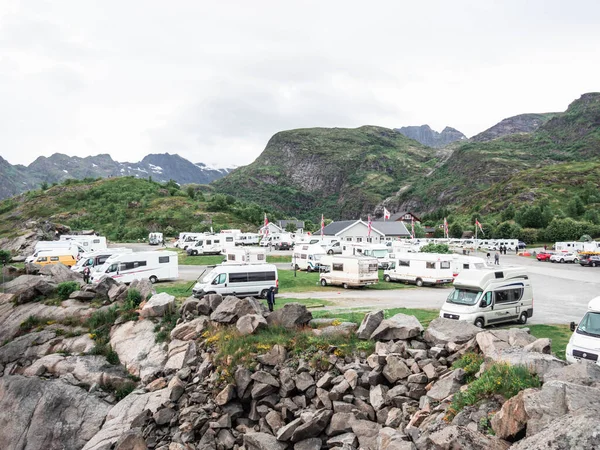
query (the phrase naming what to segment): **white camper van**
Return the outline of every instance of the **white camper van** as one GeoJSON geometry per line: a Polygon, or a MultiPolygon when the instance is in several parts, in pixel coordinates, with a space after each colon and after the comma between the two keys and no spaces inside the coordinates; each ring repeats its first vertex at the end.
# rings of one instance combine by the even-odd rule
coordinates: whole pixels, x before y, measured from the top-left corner
{"type": "Polygon", "coordinates": [[[194,233],[188,232],[186,233],[180,233],[179,238],[175,243],[175,247],[180,248],[187,251],[188,246],[193,245],[196,241],[200,239],[206,235],[206,233],[194,233]]]}
{"type": "Polygon", "coordinates": [[[70,241],[75,242],[83,248],[85,252],[90,252],[98,250],[103,250],[107,248],[107,244],[106,237],[102,236],[88,235],[61,235],[59,239],[61,241],[70,241]]]}
{"type": "Polygon", "coordinates": [[[54,252],[58,251],[62,254],[70,254],[77,258],[85,252],[85,250],[78,243],[70,241],[39,241],[35,246],[34,253],[26,258],[25,263],[31,263],[35,261],[37,257],[44,253],[54,252]]]}
{"type": "Polygon", "coordinates": [[[454,277],[458,276],[458,274],[464,270],[482,270],[487,267],[484,259],[479,257],[469,256],[456,254],[452,254],[452,269],[454,277]]]}
{"type": "Polygon", "coordinates": [[[560,252],[566,253],[571,252],[576,253],[584,250],[584,242],[570,241],[572,242],[555,242],[555,251],[560,252]]]}
{"type": "Polygon", "coordinates": [[[263,248],[238,248],[227,249],[225,253],[225,259],[224,264],[264,264],[266,261],[266,250],[263,248]]]}
{"type": "Polygon", "coordinates": [[[519,267],[511,267],[513,268],[477,270],[466,270],[461,272],[454,281],[454,289],[449,295],[440,312],[440,317],[470,322],[480,327],[505,322],[516,321],[524,325],[533,314],[533,296],[532,287],[525,268],[519,267]]]}
{"type": "Polygon", "coordinates": [[[445,254],[423,253],[406,253],[402,254],[398,253],[391,261],[389,267],[384,272],[384,280],[388,282],[393,281],[398,281],[414,283],[418,286],[447,284],[453,282],[452,261],[452,255],[445,254]]]}
{"type": "Polygon", "coordinates": [[[148,241],[150,245],[160,245],[162,244],[164,240],[163,233],[158,232],[154,232],[149,234],[148,241]]]}
{"type": "Polygon", "coordinates": [[[600,346],[600,296],[592,299],[588,305],[588,310],[579,323],[572,322],[570,326],[573,333],[566,347],[566,358],[569,363],[574,363],[586,360],[599,364],[600,346]]]}
{"type": "Polygon", "coordinates": [[[296,246],[294,249],[292,260],[292,266],[297,270],[305,270],[309,272],[315,271],[319,271],[320,265],[320,259],[326,254],[325,249],[321,246],[316,244],[312,245],[305,244],[296,246]]]}
{"type": "Polygon", "coordinates": [[[328,255],[322,257],[320,264],[321,270],[326,270],[320,274],[320,282],[322,286],[333,285],[341,286],[345,289],[352,287],[361,287],[378,283],[378,260],[375,258],[361,255],[353,256],[346,256],[328,255]]]}
{"type": "Polygon", "coordinates": [[[261,235],[257,233],[240,233],[242,234],[238,235],[236,244],[239,245],[247,246],[252,245],[258,245],[260,242],[261,235]]]}
{"type": "Polygon", "coordinates": [[[178,278],[178,256],[176,252],[170,251],[148,251],[144,252],[120,253],[111,256],[105,261],[103,265],[98,267],[92,274],[91,278],[92,282],[98,282],[105,276],[111,277],[118,281],[125,283],[129,283],[135,280],[147,279],[154,283],[158,281],[175,280],[178,278]]]}
{"type": "Polygon", "coordinates": [[[223,241],[225,238],[218,235],[207,235],[197,240],[197,241],[188,247],[186,251],[189,256],[208,255],[217,255],[222,253],[223,247],[223,241]]]}
{"type": "Polygon", "coordinates": [[[277,293],[278,287],[278,274],[276,266],[272,264],[246,264],[242,265],[224,264],[215,267],[199,281],[195,285],[193,289],[193,294],[196,298],[200,298],[205,295],[215,293],[223,295],[248,296],[253,296],[266,298],[267,293],[272,286],[277,293]]]}
{"type": "Polygon", "coordinates": [[[105,250],[100,250],[82,255],[78,261],[71,269],[77,272],[82,273],[87,266],[91,270],[89,271],[94,271],[94,268],[100,266],[104,264],[108,258],[115,254],[120,253],[132,253],[134,250],[127,248],[109,248],[105,250]]]}
{"type": "Polygon", "coordinates": [[[390,266],[389,253],[389,247],[384,244],[362,243],[342,243],[342,255],[363,255],[373,257],[378,260],[379,268],[386,269],[390,266]]]}

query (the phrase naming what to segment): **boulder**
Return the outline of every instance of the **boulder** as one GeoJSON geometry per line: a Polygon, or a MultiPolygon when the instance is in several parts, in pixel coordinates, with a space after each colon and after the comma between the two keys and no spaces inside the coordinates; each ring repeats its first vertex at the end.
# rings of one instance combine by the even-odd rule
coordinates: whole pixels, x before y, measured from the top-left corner
{"type": "Polygon", "coordinates": [[[98,297],[104,298],[108,298],[108,294],[112,287],[120,284],[115,280],[109,276],[105,276],[100,279],[100,281],[93,286],[96,293],[98,297]]]}
{"type": "Polygon", "coordinates": [[[467,342],[478,334],[482,329],[472,324],[462,321],[440,318],[432,320],[424,334],[425,341],[434,346],[442,346],[450,342],[461,344],[467,342]]]}
{"type": "Polygon", "coordinates": [[[441,401],[460,390],[461,384],[460,380],[464,378],[464,371],[461,369],[457,369],[443,378],[434,383],[431,389],[427,393],[427,397],[435,401],[441,401]]]}
{"type": "Polygon", "coordinates": [[[357,324],[350,322],[344,322],[338,325],[329,326],[319,329],[313,329],[314,334],[321,336],[346,336],[350,337],[355,332],[357,328],[357,324]]]}
{"type": "Polygon", "coordinates": [[[386,360],[386,364],[383,370],[383,374],[386,379],[392,384],[396,383],[398,380],[408,378],[412,373],[412,372],[399,355],[392,354],[387,356],[386,360]]]}
{"type": "Polygon", "coordinates": [[[7,294],[13,294],[15,302],[19,304],[30,302],[40,297],[45,297],[50,295],[55,291],[57,284],[51,279],[33,275],[22,275],[13,280],[3,284],[3,291],[7,294]]]}
{"type": "Polygon", "coordinates": [[[154,295],[156,294],[156,290],[154,288],[153,284],[147,279],[142,279],[138,280],[135,280],[130,283],[129,289],[136,289],[140,293],[142,301],[146,301],[154,295]]]}
{"type": "Polygon", "coordinates": [[[96,296],[95,293],[88,291],[81,291],[77,290],[79,291],[75,291],[70,294],[69,299],[77,300],[82,301],[89,301],[93,300],[96,296]]]}
{"type": "Polygon", "coordinates": [[[33,275],[39,275],[40,271],[41,270],[43,266],[37,264],[31,263],[26,263],[25,266],[25,270],[26,274],[33,275]]]}
{"type": "Polygon", "coordinates": [[[246,450],[284,450],[287,448],[287,444],[283,442],[279,442],[273,435],[266,433],[248,433],[244,434],[243,439],[246,450]]]}
{"type": "Polygon", "coordinates": [[[72,281],[83,283],[83,276],[79,273],[72,270],[64,264],[60,263],[58,264],[49,264],[42,267],[39,272],[40,275],[48,276],[52,277],[52,281],[58,284],[63,282],[72,281]]]}
{"type": "Polygon", "coordinates": [[[388,319],[384,319],[374,331],[370,337],[372,340],[385,341],[400,339],[404,340],[419,336],[423,330],[423,328],[419,321],[413,316],[403,314],[399,313],[388,319]]]}
{"type": "Polygon", "coordinates": [[[334,412],[326,409],[322,409],[317,411],[307,420],[294,431],[291,437],[291,442],[296,442],[318,436],[327,426],[334,412]]]}
{"type": "Polygon", "coordinates": [[[146,303],[143,307],[140,313],[140,316],[145,318],[152,317],[161,317],[169,312],[173,312],[175,309],[175,297],[172,295],[163,292],[163,293],[153,295],[146,303]]]}
{"type": "Polygon", "coordinates": [[[200,305],[200,300],[196,299],[195,297],[191,296],[186,299],[181,306],[178,311],[178,313],[180,316],[185,318],[187,314],[194,316],[199,315],[198,309],[199,303],[200,305]]]}
{"type": "Polygon", "coordinates": [[[377,441],[377,450],[416,450],[415,446],[406,436],[395,429],[390,427],[386,427],[379,430],[377,441]]]}
{"type": "Polygon", "coordinates": [[[504,362],[511,365],[522,365],[528,367],[531,372],[537,374],[541,377],[548,372],[565,367],[567,364],[566,362],[548,354],[535,352],[529,352],[517,347],[518,348],[510,348],[494,353],[490,359],[499,362],[504,362]]]}
{"type": "Polygon", "coordinates": [[[178,325],[171,331],[170,336],[172,340],[180,340],[184,341],[193,340],[200,338],[203,332],[208,329],[210,322],[209,318],[205,316],[201,316],[191,321],[182,323],[178,325]]]}
{"type": "Polygon", "coordinates": [[[480,349],[486,358],[496,359],[501,351],[511,348],[518,347],[523,347],[536,341],[536,338],[530,335],[528,329],[522,329],[512,328],[507,330],[503,329],[482,331],[475,336],[476,341],[480,349]]]}
{"type": "Polygon", "coordinates": [[[457,449],[482,450],[507,450],[511,444],[496,437],[486,435],[470,429],[466,427],[452,425],[418,439],[416,445],[418,449],[452,450],[457,449]]]}
{"type": "Polygon", "coordinates": [[[0,377],[0,449],[23,449],[40,450],[65,448],[72,449],[82,448],[100,429],[110,408],[109,404],[84,390],[57,379],[45,380],[36,377],[10,376],[0,377]]]}
{"type": "Polygon", "coordinates": [[[322,443],[321,439],[317,438],[310,438],[297,442],[294,446],[294,450],[320,450],[322,447],[322,443]]]}
{"type": "Polygon", "coordinates": [[[112,286],[109,290],[107,294],[110,302],[123,301],[127,298],[128,287],[124,284],[118,284],[112,286]]]}
{"type": "Polygon", "coordinates": [[[544,374],[543,379],[544,383],[554,380],[563,381],[593,387],[600,387],[600,366],[591,362],[583,361],[577,364],[569,364],[563,367],[553,369],[544,374]]]}
{"type": "Polygon", "coordinates": [[[267,321],[270,326],[280,326],[291,329],[292,328],[305,326],[307,324],[312,320],[312,314],[305,306],[298,303],[287,303],[280,309],[273,312],[267,317],[267,321]]]}
{"type": "Polygon", "coordinates": [[[502,439],[509,439],[514,440],[521,431],[524,430],[527,424],[528,416],[525,409],[523,398],[527,391],[521,391],[515,396],[506,401],[498,412],[492,417],[491,424],[496,436],[502,439]]]}
{"type": "Polygon", "coordinates": [[[271,366],[275,366],[279,364],[283,364],[287,357],[287,353],[285,347],[276,343],[267,354],[257,356],[257,359],[260,363],[271,366]]]}
{"type": "Polygon", "coordinates": [[[384,318],[384,312],[381,310],[379,310],[374,312],[370,312],[365,315],[357,332],[357,336],[359,339],[368,340],[371,336],[375,330],[380,325],[384,318]]]}
{"type": "Polygon", "coordinates": [[[167,361],[164,368],[178,370],[196,363],[197,359],[197,349],[194,341],[187,341],[173,340],[168,344],[167,361]]]}
{"type": "Polygon", "coordinates": [[[255,299],[250,297],[244,298],[240,298],[229,296],[223,300],[210,316],[211,320],[219,323],[232,324],[236,323],[239,318],[245,315],[252,314],[262,315],[263,309],[262,305],[255,299]]]}
{"type": "Polygon", "coordinates": [[[223,301],[223,297],[219,294],[210,294],[203,297],[208,301],[211,312],[214,312],[222,302],[223,301]]]}
{"type": "Polygon", "coordinates": [[[147,450],[146,442],[142,434],[140,429],[133,429],[128,431],[123,435],[119,439],[116,444],[115,450],[147,450]]]}
{"type": "Polygon", "coordinates": [[[258,314],[248,314],[239,318],[236,323],[236,327],[240,334],[245,335],[254,334],[256,331],[267,328],[268,325],[267,322],[263,316],[258,314]]]}

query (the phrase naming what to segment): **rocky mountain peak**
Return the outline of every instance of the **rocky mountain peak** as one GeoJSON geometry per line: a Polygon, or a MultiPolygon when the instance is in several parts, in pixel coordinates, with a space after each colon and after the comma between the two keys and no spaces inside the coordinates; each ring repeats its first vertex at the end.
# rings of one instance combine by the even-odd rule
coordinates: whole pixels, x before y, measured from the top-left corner
{"type": "Polygon", "coordinates": [[[418,126],[411,126],[396,128],[395,131],[399,132],[407,137],[415,140],[425,145],[436,148],[441,148],[460,140],[466,140],[466,136],[462,133],[454,128],[447,126],[443,129],[441,133],[432,129],[428,124],[418,126]]]}

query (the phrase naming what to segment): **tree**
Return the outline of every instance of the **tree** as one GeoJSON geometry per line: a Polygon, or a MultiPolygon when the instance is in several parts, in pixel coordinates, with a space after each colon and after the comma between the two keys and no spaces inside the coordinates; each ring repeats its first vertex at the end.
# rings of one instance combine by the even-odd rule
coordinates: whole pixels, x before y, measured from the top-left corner
{"type": "Polygon", "coordinates": [[[447,244],[440,244],[430,243],[426,245],[422,247],[421,246],[420,252],[425,253],[434,253],[449,254],[453,253],[452,251],[447,244]]]}
{"type": "Polygon", "coordinates": [[[570,218],[559,219],[555,218],[548,226],[545,231],[545,236],[547,240],[556,242],[557,241],[570,241],[579,239],[584,234],[584,224],[577,222],[570,218]]]}
{"type": "Polygon", "coordinates": [[[450,237],[455,238],[461,238],[463,233],[463,229],[461,225],[457,222],[455,222],[450,225],[449,229],[449,233],[450,237]]]}
{"type": "Polygon", "coordinates": [[[585,206],[583,202],[579,196],[575,196],[567,203],[567,214],[573,218],[577,218],[584,214],[585,210],[585,206]]]}
{"type": "Polygon", "coordinates": [[[196,193],[196,191],[194,187],[192,186],[188,186],[186,189],[187,194],[192,200],[195,199],[196,193]]]}
{"type": "Polygon", "coordinates": [[[41,183],[41,190],[44,191],[48,190],[49,186],[47,182],[45,181],[41,183]]]}
{"type": "Polygon", "coordinates": [[[294,233],[297,231],[297,227],[295,223],[293,222],[291,222],[286,224],[285,231],[290,233],[294,233]]]}
{"type": "Polygon", "coordinates": [[[501,220],[503,221],[507,221],[511,220],[515,218],[515,208],[513,204],[509,204],[509,206],[504,209],[501,214],[501,220]]]}
{"type": "Polygon", "coordinates": [[[2,250],[0,250],[0,264],[4,265],[10,263],[11,259],[11,255],[10,251],[2,250]]]}

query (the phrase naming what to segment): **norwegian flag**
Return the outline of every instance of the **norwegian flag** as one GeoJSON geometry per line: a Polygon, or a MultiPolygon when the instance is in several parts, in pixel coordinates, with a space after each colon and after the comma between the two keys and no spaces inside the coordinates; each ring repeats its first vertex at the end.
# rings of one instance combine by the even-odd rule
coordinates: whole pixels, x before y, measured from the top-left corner
{"type": "Polygon", "coordinates": [[[264,235],[267,236],[268,236],[269,232],[269,226],[268,228],[269,223],[266,212],[264,215],[264,235]]]}
{"type": "Polygon", "coordinates": [[[371,215],[368,215],[368,237],[372,236],[371,235],[372,226],[372,222],[371,215]]]}
{"type": "Polygon", "coordinates": [[[482,234],[485,235],[484,231],[483,231],[481,223],[479,222],[477,218],[476,217],[475,225],[480,229],[482,234]]]}
{"type": "Polygon", "coordinates": [[[384,206],[383,210],[384,214],[384,221],[391,218],[391,214],[390,211],[388,211],[384,206]]]}
{"type": "Polygon", "coordinates": [[[324,235],[324,231],[325,225],[324,216],[322,213],[321,224],[321,237],[325,236],[324,235]]]}
{"type": "Polygon", "coordinates": [[[414,221],[414,217],[411,217],[411,236],[414,240],[415,236],[415,230],[414,221]]]}
{"type": "Polygon", "coordinates": [[[446,239],[449,237],[449,232],[448,223],[446,218],[444,218],[444,235],[446,239]]]}

